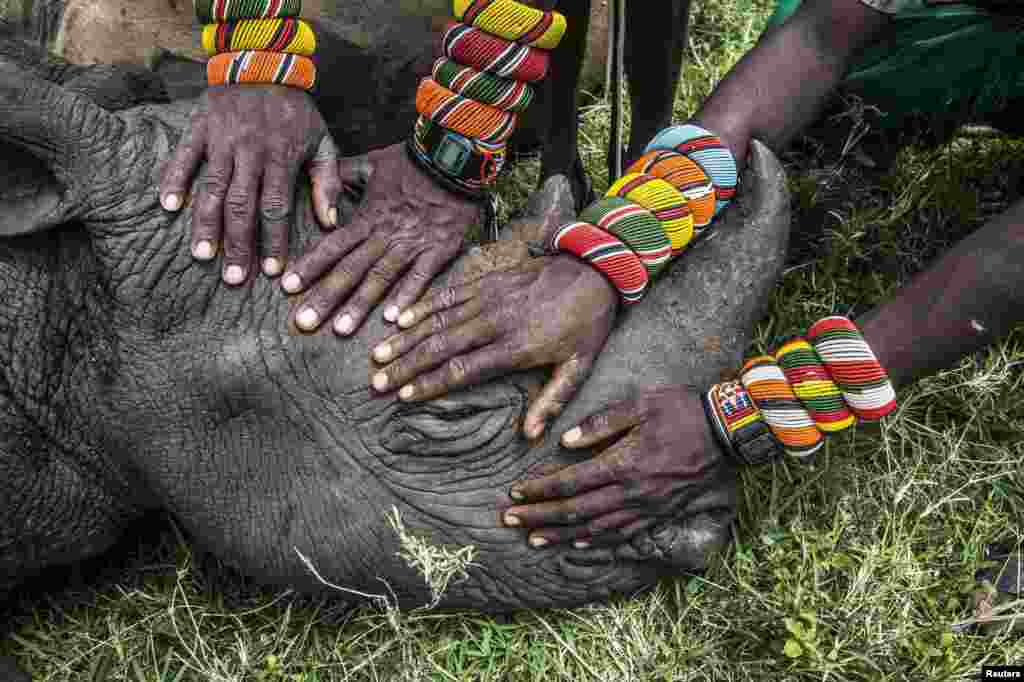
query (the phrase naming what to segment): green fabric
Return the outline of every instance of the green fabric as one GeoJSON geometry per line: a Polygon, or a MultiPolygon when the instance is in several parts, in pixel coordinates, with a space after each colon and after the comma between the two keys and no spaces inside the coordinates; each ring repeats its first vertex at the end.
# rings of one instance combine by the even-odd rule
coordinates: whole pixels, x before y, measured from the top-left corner
{"type": "MultiPolygon", "coordinates": [[[[843,83],[844,89],[855,93],[886,113],[880,123],[886,127],[897,127],[912,113],[967,120],[978,119],[1004,110],[1013,99],[1024,99],[1024,17],[988,11],[965,3],[918,8],[907,8],[895,14],[893,31],[885,39],[867,49],[853,65],[843,83]]],[[[780,0],[770,23],[781,23],[799,7],[800,0],[780,0]]],[[[909,4],[920,4],[921,0],[909,0],[909,4]]]]}

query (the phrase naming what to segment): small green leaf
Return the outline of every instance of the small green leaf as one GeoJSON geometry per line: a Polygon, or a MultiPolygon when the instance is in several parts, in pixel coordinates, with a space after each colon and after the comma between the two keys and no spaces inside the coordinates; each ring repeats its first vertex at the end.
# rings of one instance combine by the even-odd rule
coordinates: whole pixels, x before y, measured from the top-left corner
{"type": "Polygon", "coordinates": [[[799,658],[803,653],[803,649],[797,641],[793,639],[788,639],[784,645],[783,652],[788,658],[799,658]]]}
{"type": "Polygon", "coordinates": [[[941,635],[941,644],[942,648],[947,649],[953,646],[954,641],[954,637],[952,633],[946,632],[941,635]]]}

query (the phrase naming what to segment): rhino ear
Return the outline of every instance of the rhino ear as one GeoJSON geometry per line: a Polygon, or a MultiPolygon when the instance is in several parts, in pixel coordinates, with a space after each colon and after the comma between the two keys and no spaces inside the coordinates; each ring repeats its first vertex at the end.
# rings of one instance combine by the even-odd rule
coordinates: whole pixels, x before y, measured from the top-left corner
{"type": "Polygon", "coordinates": [[[0,61],[0,158],[4,161],[0,176],[0,237],[41,231],[79,217],[87,205],[93,176],[100,160],[98,152],[115,143],[115,131],[119,131],[118,119],[85,97],[68,91],[8,62],[0,61]]]}

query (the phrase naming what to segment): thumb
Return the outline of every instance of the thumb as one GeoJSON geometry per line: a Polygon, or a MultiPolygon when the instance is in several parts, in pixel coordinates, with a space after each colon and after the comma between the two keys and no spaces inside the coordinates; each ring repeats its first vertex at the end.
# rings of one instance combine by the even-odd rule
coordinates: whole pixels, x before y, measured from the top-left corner
{"type": "Polygon", "coordinates": [[[84,178],[90,177],[89,168],[102,162],[97,151],[108,148],[120,129],[120,119],[99,107],[85,96],[78,95],[5,62],[0,62],[0,139],[17,145],[30,153],[49,167],[63,184],[69,187],[81,183],[84,178]]]}
{"type": "Polygon", "coordinates": [[[330,134],[326,133],[321,140],[317,151],[307,164],[307,171],[311,179],[313,208],[318,220],[323,228],[332,229],[338,225],[338,213],[337,206],[338,196],[343,188],[339,167],[339,152],[330,134]]]}
{"type": "Polygon", "coordinates": [[[528,409],[524,422],[524,432],[529,439],[536,439],[543,434],[548,419],[559,415],[586,380],[593,368],[593,358],[589,356],[574,356],[556,366],[551,378],[543,388],[539,396],[533,401],[528,409]]]}

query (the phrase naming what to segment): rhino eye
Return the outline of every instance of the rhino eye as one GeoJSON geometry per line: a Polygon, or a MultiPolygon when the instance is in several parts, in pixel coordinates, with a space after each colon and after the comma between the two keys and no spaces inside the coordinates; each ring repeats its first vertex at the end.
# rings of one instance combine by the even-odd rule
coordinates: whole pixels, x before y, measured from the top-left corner
{"type": "Polygon", "coordinates": [[[393,455],[413,455],[419,457],[452,457],[499,448],[518,436],[520,418],[525,408],[525,399],[520,391],[510,386],[492,384],[446,397],[422,403],[400,405],[378,425],[376,442],[382,450],[393,455]]]}

